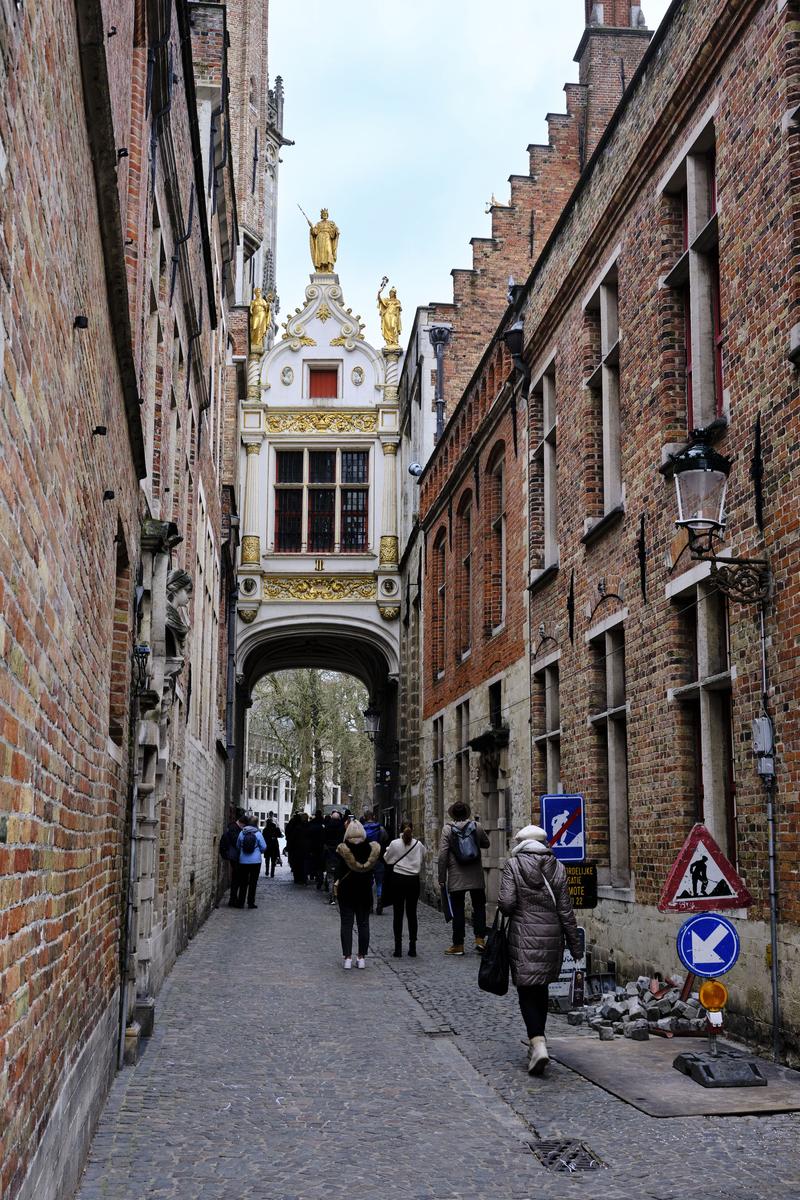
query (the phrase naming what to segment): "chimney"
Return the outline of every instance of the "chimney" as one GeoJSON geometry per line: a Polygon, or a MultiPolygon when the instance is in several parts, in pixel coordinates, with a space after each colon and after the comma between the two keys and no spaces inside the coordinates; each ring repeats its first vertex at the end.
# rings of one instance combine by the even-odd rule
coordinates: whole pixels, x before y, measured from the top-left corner
{"type": "Polygon", "coordinates": [[[580,84],[586,88],[586,107],[584,153],[586,160],[591,156],[613,115],[626,88],[637,68],[652,35],[647,28],[641,6],[626,0],[585,0],[586,27],[574,59],[579,63],[580,84]]]}

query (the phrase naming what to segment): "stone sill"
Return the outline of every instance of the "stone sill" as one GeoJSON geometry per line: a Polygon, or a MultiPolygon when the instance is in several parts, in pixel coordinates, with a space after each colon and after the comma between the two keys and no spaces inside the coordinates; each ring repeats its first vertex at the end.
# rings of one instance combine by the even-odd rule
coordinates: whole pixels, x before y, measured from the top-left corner
{"type": "Polygon", "coordinates": [[[557,576],[559,569],[558,563],[553,563],[539,571],[531,581],[528,586],[528,592],[532,595],[542,589],[552,580],[557,576]]]}
{"type": "Polygon", "coordinates": [[[622,521],[625,515],[625,508],[623,504],[619,504],[592,523],[583,535],[581,541],[584,546],[589,546],[622,521]]]}

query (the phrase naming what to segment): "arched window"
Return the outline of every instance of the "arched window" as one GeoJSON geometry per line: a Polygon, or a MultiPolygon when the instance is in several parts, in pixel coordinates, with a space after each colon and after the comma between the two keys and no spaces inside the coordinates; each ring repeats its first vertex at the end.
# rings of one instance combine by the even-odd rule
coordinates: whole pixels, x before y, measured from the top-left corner
{"type": "Polygon", "coordinates": [[[433,549],[432,641],[432,665],[434,680],[440,679],[444,674],[445,661],[446,611],[446,531],[442,529],[436,538],[433,549]]]}
{"type": "Polygon", "coordinates": [[[467,491],[461,498],[457,512],[456,535],[456,586],[455,611],[458,628],[458,639],[456,647],[456,659],[461,659],[471,650],[472,640],[472,572],[473,508],[471,491],[467,491]]]}
{"type": "Polygon", "coordinates": [[[505,620],[506,566],[506,498],[504,445],[501,443],[492,454],[487,471],[487,519],[484,582],[484,596],[486,633],[489,637],[502,626],[505,620]]]}

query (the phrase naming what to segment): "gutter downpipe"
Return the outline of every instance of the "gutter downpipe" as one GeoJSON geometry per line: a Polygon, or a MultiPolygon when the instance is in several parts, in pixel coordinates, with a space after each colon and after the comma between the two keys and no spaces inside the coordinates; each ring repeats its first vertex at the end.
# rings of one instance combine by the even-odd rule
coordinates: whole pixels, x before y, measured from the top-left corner
{"type": "MultiPolygon", "coordinates": [[[[768,862],[771,960],[770,966],[772,998],[772,1045],[773,1061],[780,1062],[781,1038],[781,1017],[778,972],[778,904],[776,854],[775,809],[775,774],[763,774],[766,796],[766,811],[768,842],[768,862]]],[[[759,607],[761,666],[762,710],[772,726],[771,716],[768,711],[768,686],[766,640],[765,603],[763,599],[759,607]]]]}

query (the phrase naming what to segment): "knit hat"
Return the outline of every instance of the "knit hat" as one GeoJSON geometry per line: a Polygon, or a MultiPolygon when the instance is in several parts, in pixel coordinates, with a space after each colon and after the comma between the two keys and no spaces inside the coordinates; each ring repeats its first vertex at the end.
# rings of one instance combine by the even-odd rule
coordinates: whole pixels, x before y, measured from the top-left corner
{"type": "Polygon", "coordinates": [[[366,841],[366,833],[363,825],[358,819],[352,819],[345,830],[344,837],[345,842],[350,842],[357,843],[366,841]]]}
{"type": "Polygon", "coordinates": [[[548,843],[548,835],[544,829],[536,825],[531,825],[526,826],[516,833],[514,840],[519,843],[526,841],[539,841],[544,843],[548,843]]]}

